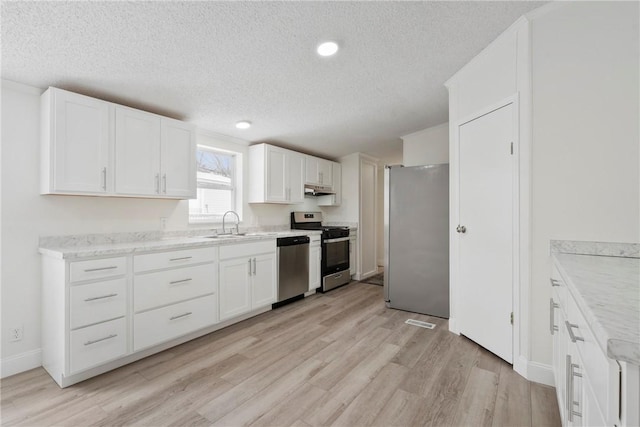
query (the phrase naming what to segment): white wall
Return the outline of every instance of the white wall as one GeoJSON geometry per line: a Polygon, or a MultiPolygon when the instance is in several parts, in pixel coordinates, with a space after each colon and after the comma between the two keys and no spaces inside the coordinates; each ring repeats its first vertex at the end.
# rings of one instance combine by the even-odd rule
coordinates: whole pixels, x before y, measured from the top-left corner
{"type": "Polygon", "coordinates": [[[640,242],[639,173],[639,65],[638,2],[570,2],[564,6],[532,20],[532,81],[533,85],[532,204],[531,360],[549,364],[551,360],[551,341],[548,330],[549,273],[549,239],[627,242],[640,242]]]}
{"type": "Polygon", "coordinates": [[[425,129],[402,137],[403,143],[403,157],[402,164],[405,166],[413,166],[433,164],[449,163],[449,122],[425,129]]]}
{"type": "MultiPolygon", "coordinates": [[[[10,82],[2,81],[2,146],[1,215],[0,219],[3,251],[1,261],[1,356],[3,369],[23,362],[39,365],[41,292],[40,257],[37,251],[40,236],[75,234],[160,230],[160,218],[167,218],[167,229],[188,229],[188,201],[101,197],[39,195],[40,123],[40,89],[10,82]],[[19,326],[25,328],[23,341],[8,343],[6,330],[19,326]]],[[[245,197],[243,226],[268,226],[289,224],[289,212],[293,210],[317,210],[314,199],[306,199],[303,205],[248,205],[245,197]]],[[[198,136],[198,143],[207,144],[247,154],[246,142],[203,131],[198,136]]],[[[213,227],[216,225],[200,225],[192,227],[201,228],[213,227]]],[[[243,174],[246,185],[248,171],[245,167],[243,174]]]]}

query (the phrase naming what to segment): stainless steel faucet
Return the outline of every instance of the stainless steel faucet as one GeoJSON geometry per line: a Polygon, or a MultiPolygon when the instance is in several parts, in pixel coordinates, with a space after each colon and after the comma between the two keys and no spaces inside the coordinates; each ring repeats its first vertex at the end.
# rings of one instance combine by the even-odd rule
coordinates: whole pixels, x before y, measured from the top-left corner
{"type": "Polygon", "coordinates": [[[235,211],[231,210],[226,212],[225,212],[223,216],[223,225],[222,223],[223,230],[223,234],[234,234],[231,232],[232,233],[227,233],[225,227],[225,219],[227,215],[227,214],[231,213],[235,215],[237,220],[235,228],[236,228],[236,234],[239,234],[239,223],[240,221],[239,216],[235,211]]]}

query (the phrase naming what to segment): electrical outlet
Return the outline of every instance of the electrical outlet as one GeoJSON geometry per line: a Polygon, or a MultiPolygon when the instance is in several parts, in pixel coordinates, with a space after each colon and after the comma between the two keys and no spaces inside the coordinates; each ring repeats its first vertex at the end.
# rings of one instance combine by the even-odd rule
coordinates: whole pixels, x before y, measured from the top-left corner
{"type": "Polygon", "coordinates": [[[160,221],[161,230],[165,230],[166,229],[166,225],[167,219],[166,217],[162,217],[161,216],[160,221]]]}
{"type": "Polygon", "coordinates": [[[18,327],[10,328],[9,331],[9,342],[13,342],[20,341],[23,339],[23,328],[24,327],[20,326],[18,327]]]}

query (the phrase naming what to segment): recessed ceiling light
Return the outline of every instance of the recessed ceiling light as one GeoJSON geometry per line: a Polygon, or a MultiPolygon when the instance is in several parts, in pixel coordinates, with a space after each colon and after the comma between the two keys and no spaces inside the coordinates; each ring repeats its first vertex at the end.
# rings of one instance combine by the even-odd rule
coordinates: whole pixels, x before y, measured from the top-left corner
{"type": "Polygon", "coordinates": [[[238,121],[236,124],[236,128],[241,129],[247,129],[251,127],[251,122],[247,121],[238,121]]]}
{"type": "Polygon", "coordinates": [[[338,51],[339,47],[337,43],[330,41],[329,42],[325,42],[320,44],[317,48],[317,53],[322,56],[329,56],[333,55],[338,51]]]}

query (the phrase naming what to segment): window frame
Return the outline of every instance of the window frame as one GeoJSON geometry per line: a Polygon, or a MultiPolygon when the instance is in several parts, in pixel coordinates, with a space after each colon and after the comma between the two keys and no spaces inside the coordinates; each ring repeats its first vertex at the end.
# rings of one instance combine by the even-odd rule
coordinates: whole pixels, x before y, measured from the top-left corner
{"type": "MultiPolygon", "coordinates": [[[[200,186],[196,174],[196,195],[199,189],[217,189],[226,190],[228,187],[231,193],[232,205],[231,209],[238,213],[241,221],[242,217],[241,201],[239,196],[241,193],[239,188],[240,182],[238,171],[241,167],[238,163],[242,158],[242,153],[202,144],[197,144],[196,149],[196,163],[197,161],[197,151],[207,151],[232,157],[231,166],[230,186],[222,185],[200,186]]],[[[188,224],[217,224],[222,223],[222,218],[225,213],[207,214],[200,213],[196,214],[191,212],[191,208],[189,203],[188,210],[188,224]]],[[[198,169],[197,164],[195,169],[197,174],[198,169]]]]}

